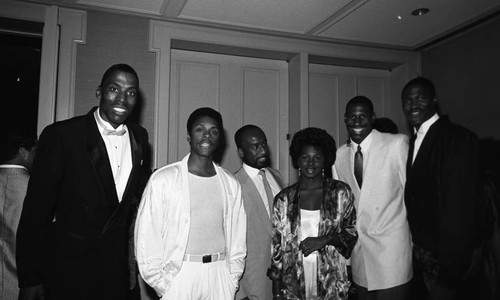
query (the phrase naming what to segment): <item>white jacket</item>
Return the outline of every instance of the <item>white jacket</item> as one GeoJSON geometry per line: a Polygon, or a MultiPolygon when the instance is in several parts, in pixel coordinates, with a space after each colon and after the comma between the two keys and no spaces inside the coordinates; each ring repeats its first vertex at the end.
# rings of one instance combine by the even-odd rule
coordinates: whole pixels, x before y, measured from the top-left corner
{"type": "Polygon", "coordinates": [[[353,170],[354,158],[349,145],[342,145],[337,151],[337,159],[333,168],[333,174],[337,173],[339,179],[349,184],[355,196],[355,200],[357,219],[356,223],[358,234],[358,240],[351,257],[352,273],[353,279],[356,284],[366,287],[369,291],[390,288],[409,282],[413,275],[412,266],[412,247],[411,236],[406,216],[406,210],[404,202],[404,189],[406,178],[406,164],[408,152],[408,140],[406,136],[401,134],[393,135],[372,130],[371,134],[373,137],[365,160],[362,188],[360,189],[356,181],[353,170]]]}
{"type": "MultiPolygon", "coordinates": [[[[163,167],[153,173],[146,187],[139,207],[135,229],[135,251],[140,273],[145,282],[153,288],[159,296],[165,295],[182,265],[187,244],[190,225],[190,201],[188,181],[188,168],[187,163],[189,154],[183,160],[163,167]]],[[[241,187],[238,181],[226,169],[214,164],[225,197],[224,206],[224,231],[226,242],[226,262],[235,286],[237,286],[244,269],[246,253],[246,218],[241,193],[241,187]]]]}

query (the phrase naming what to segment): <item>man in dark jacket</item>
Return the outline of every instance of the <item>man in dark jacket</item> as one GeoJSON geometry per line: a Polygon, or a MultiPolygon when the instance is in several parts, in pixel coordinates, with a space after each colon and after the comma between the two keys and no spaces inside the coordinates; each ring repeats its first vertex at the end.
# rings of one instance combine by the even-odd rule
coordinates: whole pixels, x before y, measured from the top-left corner
{"type": "Polygon", "coordinates": [[[425,78],[420,77],[410,81],[402,90],[402,108],[415,134],[411,140],[407,165],[407,180],[405,188],[405,200],[414,247],[413,251],[414,269],[414,287],[420,281],[420,288],[416,288],[411,294],[420,293],[417,299],[455,299],[463,294],[462,290],[470,279],[467,273],[472,263],[473,252],[475,245],[474,236],[476,228],[476,214],[478,206],[478,139],[473,133],[461,126],[451,123],[447,116],[440,116],[437,112],[437,101],[435,88],[432,82],[425,78]]]}
{"type": "Polygon", "coordinates": [[[147,130],[128,120],[137,102],[139,81],[134,69],[124,63],[111,66],[105,73],[95,93],[100,103],[87,114],[47,126],[41,134],[21,218],[17,236],[17,260],[21,299],[128,299],[130,284],[129,262],[131,255],[129,248],[131,221],[140,199],[141,183],[148,170],[145,165],[148,143],[147,130]]]}

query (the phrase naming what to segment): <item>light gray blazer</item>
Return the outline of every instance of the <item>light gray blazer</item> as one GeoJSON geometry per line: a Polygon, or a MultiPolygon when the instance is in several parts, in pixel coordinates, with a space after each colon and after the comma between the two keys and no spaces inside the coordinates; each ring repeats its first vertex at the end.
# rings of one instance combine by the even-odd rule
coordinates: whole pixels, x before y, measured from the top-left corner
{"type": "MultiPolygon", "coordinates": [[[[242,186],[242,194],[245,210],[247,214],[247,255],[245,269],[242,279],[240,281],[240,289],[236,295],[236,299],[241,299],[247,297],[253,300],[257,299],[262,300],[272,300],[272,282],[266,274],[271,262],[271,248],[272,224],[260,194],[256,186],[243,168],[240,168],[235,174],[235,176],[242,186]]],[[[267,168],[282,189],[283,187],[281,176],[278,170],[267,168]]]]}
{"type": "Polygon", "coordinates": [[[406,178],[406,163],[408,152],[408,138],[402,134],[394,134],[382,133],[372,130],[373,138],[366,159],[364,171],[362,188],[360,189],[354,176],[353,165],[353,157],[348,144],[341,146],[337,151],[337,158],[332,174],[338,174],[338,179],[349,184],[355,196],[357,219],[358,241],[353,251],[351,260],[353,279],[359,285],[361,277],[366,277],[368,290],[385,289],[406,283],[412,278],[412,257],[411,238],[404,201],[404,189],[406,178]]]}

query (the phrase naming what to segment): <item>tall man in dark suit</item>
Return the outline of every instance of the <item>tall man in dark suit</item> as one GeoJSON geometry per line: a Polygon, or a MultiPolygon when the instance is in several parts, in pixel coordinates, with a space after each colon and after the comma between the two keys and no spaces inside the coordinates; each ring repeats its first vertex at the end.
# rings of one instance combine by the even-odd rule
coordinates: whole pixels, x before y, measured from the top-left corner
{"type": "Polygon", "coordinates": [[[130,259],[129,246],[131,222],[140,198],[142,181],[147,174],[145,165],[148,143],[147,133],[144,128],[127,120],[137,103],[139,80],[134,69],[123,63],[111,67],[105,72],[96,92],[100,104],[87,114],[47,126],[41,134],[21,218],[17,236],[17,260],[21,299],[128,299],[130,285],[129,270],[130,259]]]}
{"type": "Polygon", "coordinates": [[[414,130],[415,135],[410,144],[407,166],[407,180],[405,190],[405,200],[414,247],[414,270],[415,286],[418,286],[418,278],[422,284],[412,292],[416,299],[455,299],[463,294],[462,289],[470,279],[466,274],[470,268],[474,246],[475,218],[477,206],[478,166],[478,141],[474,134],[461,126],[451,123],[447,116],[439,116],[437,112],[437,101],[435,87],[430,80],[420,77],[408,82],[402,92],[402,107],[408,121],[414,130]]]}
{"type": "Polygon", "coordinates": [[[235,140],[243,165],[235,174],[242,187],[244,207],[247,214],[247,254],[245,270],[240,281],[240,288],[235,299],[269,300],[273,299],[272,282],[266,274],[271,262],[271,247],[272,227],[270,216],[272,212],[274,196],[282,189],[282,180],[279,171],[270,167],[270,160],[267,139],[263,131],[255,125],[245,125],[235,133],[235,140]]]}

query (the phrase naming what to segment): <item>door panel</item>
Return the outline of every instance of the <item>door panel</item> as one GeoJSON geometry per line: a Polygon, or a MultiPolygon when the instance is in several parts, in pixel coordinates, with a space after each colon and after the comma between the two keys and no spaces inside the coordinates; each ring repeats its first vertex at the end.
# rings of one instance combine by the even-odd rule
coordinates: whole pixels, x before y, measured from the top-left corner
{"type": "Polygon", "coordinates": [[[386,104],[389,103],[390,90],[389,71],[383,70],[342,67],[324,65],[310,64],[309,69],[310,73],[309,78],[309,84],[310,88],[309,95],[309,115],[310,125],[322,128],[332,134],[338,146],[344,144],[348,138],[347,130],[345,126],[344,119],[345,107],[348,101],[355,96],[360,95],[368,97],[373,103],[377,116],[386,116],[386,104]]]}
{"type": "Polygon", "coordinates": [[[186,124],[189,114],[199,107],[206,106],[214,108],[222,114],[226,138],[226,149],[221,165],[232,172],[236,171],[241,165],[234,142],[234,132],[245,124],[254,124],[262,128],[266,134],[272,154],[273,166],[286,174],[288,173],[288,164],[282,162],[287,161],[288,153],[286,137],[287,129],[288,102],[287,63],[283,61],[279,61],[177,50],[172,50],[170,110],[169,117],[169,163],[182,159],[189,151],[189,146],[186,140],[187,133],[186,124]]]}

